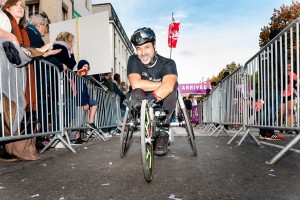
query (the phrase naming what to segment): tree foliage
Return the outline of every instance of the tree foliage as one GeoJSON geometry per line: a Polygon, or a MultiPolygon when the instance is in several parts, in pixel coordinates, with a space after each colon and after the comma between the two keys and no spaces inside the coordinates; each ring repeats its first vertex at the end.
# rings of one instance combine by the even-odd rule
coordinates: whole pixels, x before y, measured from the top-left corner
{"type": "Polygon", "coordinates": [[[270,33],[273,31],[281,31],[287,26],[294,20],[300,16],[300,3],[297,1],[292,1],[292,3],[290,6],[286,5],[283,4],[279,9],[274,9],[274,12],[271,18],[270,17],[271,22],[267,25],[262,28],[259,37],[259,46],[262,47],[266,45],[270,40],[270,33]]]}
{"type": "Polygon", "coordinates": [[[239,66],[240,68],[240,65],[236,65],[236,63],[234,62],[230,63],[232,64],[227,64],[225,68],[221,70],[217,76],[213,76],[212,78],[207,80],[207,82],[213,82],[213,81],[217,82],[217,83],[221,81],[225,72],[229,72],[230,74],[235,71],[239,66]]]}

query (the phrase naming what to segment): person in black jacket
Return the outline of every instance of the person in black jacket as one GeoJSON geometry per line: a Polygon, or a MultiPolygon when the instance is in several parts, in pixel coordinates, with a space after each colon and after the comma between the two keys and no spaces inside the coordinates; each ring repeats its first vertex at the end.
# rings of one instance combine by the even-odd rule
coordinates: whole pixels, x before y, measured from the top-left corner
{"type": "Polygon", "coordinates": [[[186,109],[189,117],[191,117],[192,103],[191,97],[190,95],[187,99],[186,97],[183,98],[186,109]]]}
{"type": "Polygon", "coordinates": [[[53,49],[61,49],[61,52],[55,55],[56,59],[58,60],[62,63],[66,65],[68,69],[73,70],[76,64],[76,61],[74,56],[73,47],[74,34],[67,32],[60,32],[57,37],[55,42],[53,44],[53,49]]]}

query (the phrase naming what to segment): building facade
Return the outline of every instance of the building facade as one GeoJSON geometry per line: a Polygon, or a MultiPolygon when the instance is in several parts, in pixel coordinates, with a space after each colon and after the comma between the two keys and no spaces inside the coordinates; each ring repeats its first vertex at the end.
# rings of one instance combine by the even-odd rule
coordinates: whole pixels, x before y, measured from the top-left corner
{"type": "MultiPolygon", "coordinates": [[[[26,10],[26,17],[29,17],[30,15],[45,12],[48,16],[52,24],[58,22],[64,21],[101,12],[109,12],[109,26],[110,40],[109,45],[102,48],[110,52],[110,57],[105,59],[110,59],[110,62],[113,69],[114,73],[120,73],[122,81],[127,81],[127,63],[129,56],[133,54],[134,50],[131,44],[113,7],[110,3],[102,4],[98,4],[92,5],[92,0],[29,0],[25,0],[26,10]]],[[[44,40],[46,43],[50,41],[49,36],[46,36],[44,40]]]]}
{"type": "Polygon", "coordinates": [[[92,13],[97,13],[105,11],[109,11],[109,23],[110,41],[111,61],[114,67],[114,73],[117,73],[121,75],[121,80],[127,80],[127,63],[129,56],[133,54],[134,50],[130,41],[113,7],[111,3],[107,3],[103,4],[97,4],[93,5],[92,13]]]}

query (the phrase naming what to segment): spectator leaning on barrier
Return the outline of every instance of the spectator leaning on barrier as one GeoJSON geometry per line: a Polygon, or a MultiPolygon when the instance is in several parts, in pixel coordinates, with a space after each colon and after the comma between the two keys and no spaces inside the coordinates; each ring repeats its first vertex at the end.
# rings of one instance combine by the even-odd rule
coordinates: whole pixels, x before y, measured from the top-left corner
{"type": "MultiPolygon", "coordinates": [[[[262,71],[261,74],[265,74],[265,76],[258,77],[261,79],[260,83],[261,93],[259,97],[264,100],[264,104],[263,108],[260,113],[262,115],[260,125],[265,126],[273,126],[278,113],[276,113],[276,107],[280,105],[281,86],[281,82],[285,83],[285,76],[281,70],[285,66],[281,66],[281,63],[285,63],[285,51],[281,51],[280,48],[284,49],[284,43],[281,47],[280,41],[277,41],[277,51],[276,53],[275,42],[274,40],[273,47],[273,51],[269,51],[269,56],[267,56],[267,59],[260,57],[259,64],[260,70],[262,71]],[[270,64],[270,59],[274,60],[272,64],[270,64]],[[265,121],[263,116],[267,116],[265,121]],[[278,99],[278,102],[275,100],[278,99]],[[273,76],[270,75],[273,74],[273,76]]],[[[276,134],[272,128],[268,129],[264,128],[259,128],[259,139],[266,140],[284,140],[284,137],[276,134]]],[[[281,31],[275,30],[270,33],[270,41],[281,31]]]]}
{"type": "MultiPolygon", "coordinates": [[[[285,122],[287,126],[288,127],[292,127],[292,117],[293,109],[296,104],[297,100],[297,96],[294,92],[297,88],[297,78],[298,80],[297,74],[293,73],[291,69],[292,69],[290,61],[288,61],[287,70],[288,71],[287,78],[288,78],[287,83],[288,84],[284,89],[282,93],[283,99],[283,101],[281,105],[280,111],[278,114],[278,120],[279,126],[282,126],[283,120],[285,117],[285,122]],[[282,119],[281,117],[282,115],[282,119]]],[[[286,133],[291,134],[293,133],[290,131],[286,131],[286,133]]]]}
{"type": "Polygon", "coordinates": [[[126,91],[122,92],[120,88],[121,86],[120,74],[116,73],[117,74],[114,74],[113,78],[114,80],[113,85],[114,89],[114,93],[118,95],[120,98],[120,105],[121,113],[121,117],[124,117],[125,115],[126,107],[123,103],[123,102],[126,97],[126,91]]]}
{"type": "Polygon", "coordinates": [[[61,49],[61,52],[55,55],[55,56],[61,63],[65,64],[64,69],[66,69],[65,67],[65,65],[68,69],[73,70],[76,64],[76,61],[74,56],[73,47],[74,36],[72,33],[66,32],[60,32],[56,38],[56,40],[53,44],[53,49],[61,49]]]}
{"type": "MultiPolygon", "coordinates": [[[[24,6],[22,2],[18,0],[8,0],[3,7],[3,10],[8,17],[11,24],[12,30],[16,37],[18,41],[18,43],[26,46],[30,46],[30,44],[27,33],[22,23],[23,23],[25,19],[24,14],[24,6]]],[[[23,140],[10,142],[5,144],[5,150],[11,155],[23,160],[35,160],[39,159],[37,152],[28,151],[30,148],[35,150],[35,138],[31,138],[29,139],[25,139],[23,140]],[[25,146],[24,144],[27,144],[31,146],[25,146]],[[22,154],[19,153],[22,152],[22,154]]],[[[28,74],[28,70],[26,74],[28,81],[28,77],[32,78],[30,83],[26,80],[26,85],[25,96],[26,104],[29,105],[30,101],[30,96],[29,90],[31,90],[31,94],[35,97],[35,86],[34,81],[33,66],[31,66],[32,73],[28,74]]],[[[34,110],[36,109],[35,104],[35,98],[31,98],[33,99],[32,104],[29,106],[34,110]]],[[[16,113],[15,109],[7,112],[12,112],[11,119],[8,120],[13,120],[16,113]]],[[[6,75],[2,74],[3,77],[7,77],[6,75]]]]}
{"type": "MultiPolygon", "coordinates": [[[[86,111],[90,110],[89,111],[89,123],[86,124],[86,126],[94,130],[95,130],[99,129],[94,125],[95,116],[98,106],[98,102],[95,100],[91,99],[89,95],[87,86],[85,82],[81,79],[79,79],[77,83],[77,90],[81,90],[77,95],[77,101],[80,105],[78,106],[83,106],[83,110],[86,111]]],[[[89,62],[85,60],[81,60],[78,62],[77,69],[78,69],[77,74],[80,76],[86,76],[90,68],[89,62]]],[[[81,139],[80,134],[80,132],[78,132],[75,137],[74,145],[75,144],[81,144],[86,141],[81,139]]]]}
{"type": "Polygon", "coordinates": [[[211,91],[212,90],[208,88],[207,87],[206,92],[204,96],[206,98],[210,95],[211,91]]]}
{"type": "MultiPolygon", "coordinates": [[[[40,48],[45,48],[45,45],[44,41],[43,41],[42,37],[44,37],[47,32],[49,32],[48,28],[48,24],[49,20],[41,15],[38,14],[30,16],[28,24],[26,28],[29,38],[31,46],[31,47],[40,48]]],[[[43,59],[55,65],[61,71],[62,71],[68,67],[63,63],[56,59],[55,56],[49,56],[43,59]]],[[[51,48],[52,48],[52,43],[50,43],[46,45],[46,47],[51,48]]],[[[60,49],[59,49],[57,50],[62,50],[60,49]]]]}
{"type": "Polygon", "coordinates": [[[108,73],[104,73],[103,75],[105,79],[103,85],[104,83],[104,86],[108,88],[108,91],[113,92],[114,92],[113,82],[112,73],[113,72],[106,72],[108,73]]]}
{"type": "Polygon", "coordinates": [[[120,89],[122,92],[126,92],[127,94],[128,90],[128,85],[123,81],[122,81],[120,86],[122,87],[120,89]]]}
{"type": "Polygon", "coordinates": [[[212,83],[211,81],[211,87],[213,91],[217,86],[217,82],[213,81],[212,83]]]}
{"type": "MultiPolygon", "coordinates": [[[[37,87],[38,107],[38,118],[42,126],[42,131],[47,132],[49,124],[47,124],[48,119],[47,106],[45,102],[49,102],[54,103],[48,97],[52,98],[50,96],[50,92],[51,84],[54,84],[54,80],[50,81],[50,77],[55,77],[55,71],[48,67],[46,67],[44,63],[36,62],[35,65],[35,71],[37,87]]],[[[46,46],[42,38],[48,31],[48,19],[43,17],[42,15],[36,14],[29,17],[29,23],[26,27],[30,42],[31,46],[37,48],[46,46]]],[[[53,56],[49,56],[43,59],[53,64],[61,71],[67,67],[62,63],[53,56]]],[[[48,48],[52,48],[52,43],[47,44],[48,48]]],[[[53,108],[55,105],[52,104],[50,108],[53,108]]],[[[43,145],[38,145],[42,148],[43,148],[43,145]]],[[[52,114],[55,112],[51,112],[52,114]]]]}

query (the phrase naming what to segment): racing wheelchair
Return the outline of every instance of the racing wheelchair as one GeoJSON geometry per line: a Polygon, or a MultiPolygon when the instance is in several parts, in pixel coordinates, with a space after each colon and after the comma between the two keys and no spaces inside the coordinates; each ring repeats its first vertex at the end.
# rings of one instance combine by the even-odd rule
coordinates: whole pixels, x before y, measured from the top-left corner
{"type": "MultiPolygon", "coordinates": [[[[153,101],[142,100],[141,108],[140,112],[137,112],[132,109],[131,106],[127,106],[121,130],[120,141],[120,156],[121,158],[125,157],[131,146],[133,142],[133,133],[140,128],[141,142],[142,162],[143,166],[144,177],[147,182],[151,181],[153,177],[153,168],[154,164],[153,160],[154,156],[154,151],[153,151],[155,144],[157,132],[163,125],[163,121],[165,118],[166,113],[162,106],[158,105],[153,101]]],[[[177,101],[183,114],[184,118],[188,141],[191,147],[194,156],[197,156],[197,149],[195,143],[195,138],[192,126],[186,109],[181,95],[179,89],[177,89],[177,101]]]]}

